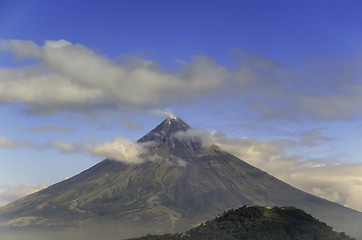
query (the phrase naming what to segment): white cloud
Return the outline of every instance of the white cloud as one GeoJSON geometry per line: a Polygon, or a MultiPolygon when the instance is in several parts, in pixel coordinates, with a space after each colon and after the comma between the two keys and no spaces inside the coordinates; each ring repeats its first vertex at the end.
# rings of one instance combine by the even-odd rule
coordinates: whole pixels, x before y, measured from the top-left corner
{"type": "Polygon", "coordinates": [[[352,64],[347,64],[351,69],[343,69],[334,66],[332,78],[330,74],[331,70],[329,65],[317,64],[314,68],[322,70],[305,74],[311,66],[304,66],[296,70],[279,63],[242,50],[234,51],[235,65],[230,70],[207,57],[198,56],[175,72],[169,72],[164,70],[154,62],[143,58],[127,58],[123,61],[113,60],[95,53],[90,49],[79,44],[73,44],[65,40],[47,41],[42,47],[30,41],[12,40],[1,40],[0,50],[13,52],[20,57],[36,60],[34,64],[18,68],[0,68],[0,104],[24,104],[28,113],[39,114],[51,114],[61,111],[88,113],[100,110],[119,110],[129,112],[145,111],[149,113],[161,109],[166,109],[175,104],[183,104],[207,97],[212,97],[221,100],[229,97],[252,110],[255,116],[265,120],[295,119],[306,116],[324,120],[349,119],[360,116],[362,111],[358,103],[362,101],[362,87],[358,80],[358,75],[346,74],[345,71],[356,71],[355,59],[346,59],[352,64]]]}
{"type": "Polygon", "coordinates": [[[47,185],[42,183],[43,184],[35,185],[22,185],[16,186],[4,185],[0,186],[0,206],[4,205],[25,196],[43,189],[47,187],[47,185]]]}
{"type": "Polygon", "coordinates": [[[17,69],[0,69],[0,103],[25,103],[30,111],[34,113],[51,113],[62,110],[73,111],[77,109],[87,110],[99,107],[131,109],[148,108],[167,106],[171,103],[188,102],[190,99],[201,96],[215,90],[223,84],[227,74],[225,69],[206,57],[197,57],[177,73],[169,73],[160,69],[155,63],[147,60],[138,61],[136,65],[120,65],[104,57],[98,55],[89,49],[79,44],[72,44],[64,40],[54,41],[46,41],[42,47],[28,41],[12,40],[8,41],[2,40],[1,49],[11,51],[22,57],[29,57],[36,60],[37,64],[17,69]]]}
{"type": "Polygon", "coordinates": [[[86,148],[88,153],[95,156],[112,159],[126,163],[133,164],[137,164],[141,163],[146,160],[140,156],[147,152],[147,144],[143,144],[132,141],[132,140],[120,137],[116,137],[110,142],[106,142],[100,145],[94,146],[92,147],[88,145],[86,148]]]}
{"type": "Polygon", "coordinates": [[[112,159],[118,161],[128,164],[138,164],[148,160],[142,157],[147,151],[148,147],[152,145],[152,142],[144,143],[140,143],[121,137],[116,137],[111,141],[109,141],[102,143],[98,141],[94,141],[89,143],[85,143],[79,140],[79,141],[72,143],[64,141],[54,141],[48,145],[47,143],[48,148],[53,148],[57,149],[62,153],[73,153],[88,154],[97,157],[112,159]]]}
{"type": "Polygon", "coordinates": [[[359,192],[362,188],[362,178],[360,174],[362,170],[362,164],[344,164],[340,163],[338,164],[331,162],[324,162],[324,164],[319,164],[311,166],[300,164],[294,169],[289,169],[289,171],[281,174],[281,178],[297,187],[309,192],[328,199],[334,201],[334,200],[346,206],[348,206],[357,210],[362,211],[362,204],[360,192],[359,192]]]}
{"type": "MultiPolygon", "coordinates": [[[[105,158],[114,160],[122,162],[128,164],[138,164],[142,163],[146,161],[152,161],[160,158],[157,156],[151,156],[147,155],[149,147],[153,146],[155,142],[148,142],[142,143],[134,142],[133,140],[121,137],[115,137],[112,141],[108,141],[103,143],[85,143],[81,141],[78,141],[74,143],[71,143],[63,141],[56,141],[52,142],[51,147],[58,149],[62,153],[75,153],[88,154],[97,157],[105,158]]],[[[172,155],[168,161],[175,166],[185,166],[186,162],[183,160],[172,155]]]]}
{"type": "Polygon", "coordinates": [[[21,141],[13,141],[8,139],[4,137],[0,137],[0,148],[5,148],[16,149],[24,147],[34,148],[40,150],[52,149],[56,149],[65,154],[75,153],[84,154],[88,154],[96,157],[107,158],[123,162],[129,164],[138,164],[147,160],[141,157],[143,154],[147,153],[147,148],[153,144],[152,142],[142,143],[135,142],[130,139],[128,139],[121,137],[116,137],[111,141],[101,143],[99,138],[95,140],[90,139],[86,144],[82,139],[72,143],[62,140],[56,140],[40,145],[31,144],[27,142],[21,141]]]}

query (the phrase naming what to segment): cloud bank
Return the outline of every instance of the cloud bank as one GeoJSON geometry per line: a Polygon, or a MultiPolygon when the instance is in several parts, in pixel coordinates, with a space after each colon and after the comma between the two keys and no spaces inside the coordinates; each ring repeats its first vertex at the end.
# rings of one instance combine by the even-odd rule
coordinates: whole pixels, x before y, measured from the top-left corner
{"type": "Polygon", "coordinates": [[[226,79],[227,71],[210,59],[203,57],[195,57],[193,61],[188,64],[176,74],[169,73],[160,69],[154,62],[142,59],[121,65],[103,56],[99,56],[91,50],[79,44],[72,44],[66,40],[52,41],[46,41],[44,46],[39,46],[30,41],[11,40],[9,41],[3,40],[0,45],[0,49],[10,51],[22,58],[34,59],[36,64],[16,69],[0,69],[0,102],[6,104],[25,103],[29,112],[37,114],[49,114],[59,111],[79,111],[96,110],[96,108],[121,109],[141,109],[166,106],[171,103],[187,102],[197,96],[202,96],[222,86],[224,78],[226,79]]]}
{"type": "Polygon", "coordinates": [[[95,156],[103,157],[120,161],[126,163],[132,164],[136,164],[141,163],[145,161],[141,156],[147,152],[147,147],[150,144],[143,144],[135,142],[131,140],[120,137],[116,137],[110,142],[105,142],[104,144],[93,147],[87,147],[87,151],[91,154],[95,156]]]}
{"type": "Polygon", "coordinates": [[[115,137],[112,141],[108,141],[103,143],[86,143],[82,141],[79,141],[72,143],[64,141],[55,141],[46,144],[47,148],[53,148],[57,149],[62,153],[73,153],[88,154],[95,157],[104,158],[110,159],[122,162],[128,164],[138,164],[147,161],[141,156],[147,153],[148,147],[152,145],[152,142],[146,143],[141,143],[135,142],[130,139],[125,138],[121,137],[115,137]]]}
{"type": "Polygon", "coordinates": [[[32,148],[40,150],[53,149],[57,149],[60,153],[69,154],[71,153],[88,154],[95,157],[106,158],[118,161],[129,164],[137,164],[141,163],[145,161],[141,156],[147,153],[148,147],[152,146],[153,142],[142,143],[134,142],[133,140],[121,137],[115,137],[112,141],[108,141],[101,143],[98,141],[90,141],[87,143],[83,141],[79,140],[75,142],[69,142],[61,140],[57,140],[45,143],[46,144],[34,144],[24,141],[14,141],[9,139],[5,137],[0,137],[0,148],[14,149],[25,148],[32,148]]]}
{"type": "Polygon", "coordinates": [[[288,155],[286,149],[290,147],[300,146],[309,147],[316,147],[318,141],[331,141],[331,139],[323,136],[316,130],[299,133],[299,137],[298,141],[290,140],[263,141],[251,138],[241,138],[237,139],[229,138],[220,132],[197,129],[191,129],[186,132],[179,132],[174,136],[183,139],[190,139],[202,141],[205,147],[213,144],[247,162],[298,188],[307,192],[329,200],[334,201],[357,210],[362,211],[362,205],[360,192],[362,189],[362,178],[361,174],[362,168],[362,163],[354,164],[342,163],[335,159],[319,159],[303,160],[301,156],[297,155],[288,155]]]}
{"type": "Polygon", "coordinates": [[[356,68],[359,59],[349,59],[349,64],[336,63],[331,69],[330,64],[314,63],[313,68],[318,70],[294,69],[279,63],[242,50],[236,50],[232,53],[234,61],[233,66],[228,68],[205,56],[196,56],[175,72],[165,71],[154,61],[131,57],[121,61],[113,60],[99,54],[80,44],[73,44],[65,40],[46,41],[42,47],[31,41],[13,40],[0,40],[0,50],[13,52],[18,58],[34,60],[32,64],[16,68],[0,68],[0,104],[21,104],[28,113],[43,115],[65,111],[84,114],[100,110],[143,111],[154,111],[158,109],[165,109],[175,104],[183,104],[210,97],[218,98],[220,100],[233,96],[234,100],[246,107],[262,119],[293,119],[304,116],[325,120],[346,120],[361,116],[362,111],[358,103],[362,101],[362,84],[358,80],[360,75],[356,68]]]}
{"type": "MultiPolygon", "coordinates": [[[[222,133],[215,131],[208,131],[200,129],[191,129],[185,132],[179,131],[173,136],[179,139],[191,139],[195,141],[201,141],[203,146],[218,145],[221,149],[231,153],[241,159],[300,189],[310,193],[358,210],[362,212],[362,204],[360,200],[360,192],[362,189],[362,179],[361,174],[362,168],[362,164],[358,163],[345,163],[339,162],[337,157],[331,157],[327,159],[310,159],[306,160],[297,154],[288,154],[287,148],[303,147],[312,149],[318,146],[320,141],[330,141],[334,140],[324,136],[317,130],[311,130],[295,134],[298,139],[281,139],[270,141],[263,141],[252,138],[229,138],[222,133]]],[[[13,141],[1,136],[0,141],[0,147],[16,149],[22,147],[30,147],[42,150],[47,149],[56,149],[65,154],[75,153],[80,154],[87,154],[99,158],[108,158],[128,164],[139,164],[147,160],[143,156],[146,154],[148,149],[153,143],[140,143],[121,137],[116,137],[111,141],[103,142],[95,141],[91,141],[87,143],[80,140],[72,143],[64,141],[55,141],[49,142],[40,146],[30,145],[20,141],[13,141]]],[[[178,165],[183,166],[185,163],[175,159],[178,165]]]]}
{"type": "MultiPolygon", "coordinates": [[[[64,111],[79,114],[86,114],[105,110],[127,112],[146,112],[152,115],[164,115],[174,104],[187,104],[210,97],[219,102],[233,99],[227,103],[250,110],[253,117],[265,120],[293,120],[301,118],[307,118],[327,121],[338,120],[349,120],[361,117],[362,88],[361,75],[359,68],[360,58],[328,61],[315,61],[309,66],[303,66],[298,69],[270,60],[242,50],[233,51],[234,63],[228,68],[205,56],[195,57],[175,72],[166,71],[153,61],[141,58],[126,59],[121,62],[107,58],[82,45],[71,43],[65,40],[47,41],[41,46],[31,41],[13,40],[0,40],[0,51],[10,51],[21,59],[31,59],[28,65],[15,68],[0,68],[0,104],[10,104],[23,106],[27,113],[40,115],[53,114],[64,111]]],[[[357,194],[361,188],[361,179],[358,174],[362,167],[358,164],[341,164],[332,159],[302,161],[301,156],[288,154],[287,148],[298,147],[314,147],[318,141],[332,141],[316,131],[300,133],[298,141],[287,139],[272,141],[262,141],[250,138],[230,139],[219,133],[196,130],[177,137],[188,137],[201,138],[205,144],[216,144],[227,151],[285,181],[305,190],[355,208],[362,210],[357,194]]],[[[105,158],[112,158],[125,162],[140,163],[139,155],[144,153],[146,147],[118,137],[108,142],[97,144],[85,143],[81,141],[70,143],[62,141],[49,142],[43,146],[35,146],[28,142],[11,140],[5,137],[0,137],[0,148],[18,149],[24,147],[43,148],[55,148],[64,153],[83,153],[105,158]]],[[[30,129],[34,131],[65,131],[71,129],[62,129],[55,126],[46,126],[30,129]]],[[[121,123],[130,128],[138,128],[143,127],[128,119],[121,123]]]]}

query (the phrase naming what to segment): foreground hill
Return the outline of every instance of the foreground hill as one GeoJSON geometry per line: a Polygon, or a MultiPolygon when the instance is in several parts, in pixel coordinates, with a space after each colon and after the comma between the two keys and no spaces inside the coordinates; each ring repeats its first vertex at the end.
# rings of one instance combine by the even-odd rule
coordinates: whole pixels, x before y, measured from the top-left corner
{"type": "Polygon", "coordinates": [[[245,206],[238,209],[229,211],[216,218],[190,230],[185,233],[180,234],[148,235],[144,237],[134,238],[131,240],[222,240],[240,240],[244,239],[253,240],[353,240],[344,233],[337,233],[330,227],[324,223],[319,221],[303,211],[293,207],[275,207],[271,208],[261,207],[247,207],[245,206]]]}
{"type": "MultiPolygon", "coordinates": [[[[178,232],[186,231],[196,224],[212,218],[221,212],[245,205],[272,206],[294,206],[300,208],[327,223],[339,231],[345,232],[354,237],[362,236],[362,213],[353,210],[306,193],[295,188],[252,166],[216,146],[204,146],[200,139],[185,137],[191,128],[179,118],[168,118],[137,142],[143,146],[147,146],[147,151],[141,157],[144,162],[134,165],[107,159],[73,177],[0,208],[0,240],[2,232],[30,229],[37,233],[60,228],[62,232],[69,228],[79,229],[88,225],[92,230],[104,223],[109,232],[116,232],[115,237],[134,237],[150,233],[166,233],[174,230],[178,232]]],[[[104,228],[99,229],[101,237],[104,228]]],[[[96,234],[90,234],[96,239],[96,234]]]]}

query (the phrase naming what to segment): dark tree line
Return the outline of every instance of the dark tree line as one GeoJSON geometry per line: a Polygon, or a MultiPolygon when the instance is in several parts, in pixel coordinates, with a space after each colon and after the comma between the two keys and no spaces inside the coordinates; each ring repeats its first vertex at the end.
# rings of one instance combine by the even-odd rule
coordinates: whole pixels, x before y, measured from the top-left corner
{"type": "Polygon", "coordinates": [[[220,215],[216,218],[186,232],[182,233],[159,235],[149,235],[131,240],[220,240],[309,240],[353,240],[344,233],[336,233],[331,227],[299,209],[292,207],[275,207],[271,208],[261,207],[251,207],[245,206],[238,209],[232,209],[220,215]]]}

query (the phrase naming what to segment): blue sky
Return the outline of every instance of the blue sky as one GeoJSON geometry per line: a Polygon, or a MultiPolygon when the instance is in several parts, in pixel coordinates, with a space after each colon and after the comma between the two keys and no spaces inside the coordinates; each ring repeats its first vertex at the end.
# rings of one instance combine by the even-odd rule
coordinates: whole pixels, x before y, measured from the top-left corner
{"type": "Polygon", "coordinates": [[[362,135],[362,84],[360,67],[362,59],[361,1],[88,1],[4,1],[0,2],[0,162],[0,204],[4,204],[26,194],[74,175],[107,157],[121,156],[119,160],[129,162],[141,149],[134,142],[171,114],[177,115],[194,128],[207,130],[193,132],[209,143],[215,143],[246,161],[303,190],[362,211],[360,193],[362,186],[362,163],[360,146],[362,135]]]}

